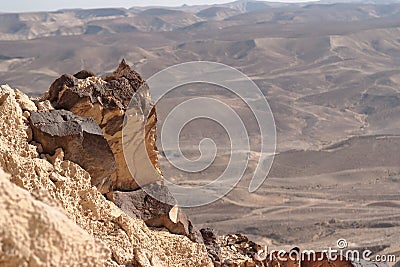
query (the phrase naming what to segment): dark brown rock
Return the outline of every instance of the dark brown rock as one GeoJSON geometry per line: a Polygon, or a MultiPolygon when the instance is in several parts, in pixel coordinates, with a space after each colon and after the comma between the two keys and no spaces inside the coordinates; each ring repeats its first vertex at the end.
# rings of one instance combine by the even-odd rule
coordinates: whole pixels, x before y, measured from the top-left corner
{"type": "Polygon", "coordinates": [[[49,95],[49,99],[54,107],[57,109],[64,109],[69,110],[80,103],[90,100],[91,104],[100,103],[104,109],[113,109],[118,108],[123,110],[127,109],[134,94],[145,82],[138,73],[134,72],[123,60],[116,71],[115,71],[110,75],[103,78],[96,77],[93,72],[85,70],[79,72],[74,75],[66,74],[63,75],[59,78],[50,86],[49,95]]]}
{"type": "Polygon", "coordinates": [[[217,236],[214,230],[210,228],[205,228],[200,230],[205,245],[209,256],[213,262],[214,266],[221,266],[221,249],[217,242],[217,236]]]}
{"type": "Polygon", "coordinates": [[[30,122],[33,132],[33,139],[42,145],[43,153],[50,154],[54,154],[57,148],[62,148],[65,153],[64,158],[78,164],[87,171],[91,176],[92,185],[96,186],[103,193],[109,192],[112,179],[115,172],[115,160],[112,152],[99,126],[93,119],[77,116],[68,111],[62,110],[55,110],[51,111],[31,112],[30,118],[30,122]]]}
{"type": "Polygon", "coordinates": [[[74,77],[80,79],[85,79],[87,78],[96,76],[97,75],[93,72],[88,70],[84,70],[80,71],[78,73],[74,74],[74,77]]]}
{"type": "Polygon", "coordinates": [[[326,253],[321,252],[317,252],[316,254],[315,252],[315,256],[313,255],[309,257],[307,256],[303,256],[303,258],[301,262],[301,267],[354,267],[352,262],[349,260],[345,258],[340,258],[340,256],[339,256],[335,259],[330,259],[326,253]]]}
{"type": "MultiPolygon", "coordinates": [[[[292,255],[291,257],[289,253],[282,254],[278,252],[274,252],[274,253],[268,255],[268,258],[264,261],[264,266],[275,267],[301,267],[303,262],[300,259],[300,257],[295,257],[298,255],[292,255]]],[[[316,265],[312,267],[317,267],[320,265],[316,265]]]]}
{"type": "Polygon", "coordinates": [[[77,82],[77,78],[69,74],[64,74],[59,78],[54,81],[48,93],[48,99],[52,104],[58,102],[58,98],[61,91],[65,90],[66,88],[70,88],[76,86],[77,82]]]}
{"type": "Polygon", "coordinates": [[[202,243],[203,240],[199,231],[195,228],[191,222],[178,206],[165,203],[174,203],[174,199],[167,187],[156,184],[146,185],[144,189],[128,192],[121,192],[115,191],[108,194],[107,197],[111,200],[126,213],[132,217],[144,220],[147,225],[151,227],[166,227],[171,233],[188,236],[194,242],[202,243]],[[151,197],[147,192],[151,191],[151,197]]]}
{"type": "Polygon", "coordinates": [[[9,96],[10,95],[6,93],[6,94],[1,95],[0,98],[0,106],[6,101],[9,96]]]}
{"type": "MultiPolygon", "coordinates": [[[[126,63],[124,59],[123,59],[118,67],[116,71],[115,71],[110,75],[104,77],[104,80],[112,85],[114,85],[126,80],[128,81],[132,89],[136,92],[138,88],[139,88],[146,83],[145,82],[139,74],[131,69],[129,65],[126,63]]],[[[129,105],[130,99],[127,103],[123,103],[127,106],[129,105]]],[[[128,95],[128,96],[132,97],[132,94],[128,95]]]]}
{"type": "Polygon", "coordinates": [[[92,72],[86,70],[79,72],[73,76],[68,74],[63,75],[52,84],[48,93],[44,98],[50,101],[54,108],[68,110],[79,116],[93,118],[100,126],[112,150],[116,163],[116,174],[112,185],[113,189],[126,191],[138,189],[142,185],[158,181],[162,178],[158,163],[158,151],[156,145],[156,126],[157,118],[155,109],[152,104],[148,86],[138,73],[132,70],[123,60],[113,73],[103,78],[96,77],[92,72]],[[124,114],[130,110],[135,114],[129,122],[129,131],[134,134],[128,138],[132,141],[133,147],[128,145],[124,147],[122,143],[122,133],[124,122],[124,114]],[[123,148],[127,150],[132,156],[127,164],[123,148]]]}

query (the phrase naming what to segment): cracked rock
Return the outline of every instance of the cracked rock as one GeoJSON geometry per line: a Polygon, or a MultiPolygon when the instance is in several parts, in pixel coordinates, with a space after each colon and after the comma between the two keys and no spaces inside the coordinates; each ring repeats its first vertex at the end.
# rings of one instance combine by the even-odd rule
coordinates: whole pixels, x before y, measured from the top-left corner
{"type": "Polygon", "coordinates": [[[98,188],[100,192],[105,193],[109,192],[112,179],[115,172],[115,160],[112,152],[106,140],[103,136],[101,129],[93,119],[80,117],[68,111],[62,110],[54,110],[52,111],[31,112],[30,122],[33,132],[33,137],[35,141],[41,144],[43,153],[48,154],[55,154],[58,148],[62,148],[65,154],[64,158],[78,164],[86,170],[91,176],[91,183],[98,188]]]}
{"type": "Polygon", "coordinates": [[[111,200],[127,214],[134,218],[139,218],[145,221],[146,224],[151,227],[166,227],[171,233],[188,236],[193,241],[199,243],[203,243],[203,239],[200,232],[196,229],[188,218],[177,205],[171,205],[165,203],[173,203],[174,199],[167,187],[156,184],[151,184],[142,189],[129,192],[120,192],[116,191],[109,194],[108,195],[111,200]],[[155,196],[157,199],[147,194],[151,189],[151,195],[155,196]]]}
{"type": "Polygon", "coordinates": [[[68,110],[79,116],[93,118],[100,126],[113,152],[116,163],[116,175],[112,185],[114,189],[124,191],[136,190],[142,185],[161,180],[161,172],[158,165],[158,151],[156,145],[156,128],[157,116],[152,104],[148,86],[138,73],[132,70],[123,60],[115,72],[103,78],[96,77],[94,73],[86,70],[81,71],[73,75],[67,74],[63,75],[52,84],[48,93],[43,99],[49,100],[54,108],[68,110]],[[122,132],[124,125],[124,117],[126,112],[131,112],[127,122],[125,152],[129,157],[125,157],[122,140],[122,132]]]}

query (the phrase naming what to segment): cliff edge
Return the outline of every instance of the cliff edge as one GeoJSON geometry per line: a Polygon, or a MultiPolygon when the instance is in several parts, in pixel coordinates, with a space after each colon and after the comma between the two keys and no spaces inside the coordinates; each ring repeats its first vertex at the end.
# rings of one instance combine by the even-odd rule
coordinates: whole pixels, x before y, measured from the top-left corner
{"type": "Polygon", "coordinates": [[[197,229],[173,201],[173,197],[163,183],[162,173],[159,167],[156,140],[157,113],[151,102],[149,89],[145,81],[123,61],[114,73],[100,78],[90,71],[84,70],[72,75],[66,74],[57,79],[41,98],[31,99],[23,93],[6,85],[0,86],[0,266],[191,266],[200,266],[339,267],[353,266],[349,260],[331,261],[325,257],[317,262],[290,260],[288,254],[282,256],[286,261],[265,252],[262,247],[240,234],[217,236],[212,229],[197,229]],[[135,134],[130,137],[129,158],[124,157],[122,138],[124,115],[131,110],[135,111],[130,115],[132,120],[129,126],[135,134]],[[144,185],[169,202],[165,203],[147,194],[144,185]]]}

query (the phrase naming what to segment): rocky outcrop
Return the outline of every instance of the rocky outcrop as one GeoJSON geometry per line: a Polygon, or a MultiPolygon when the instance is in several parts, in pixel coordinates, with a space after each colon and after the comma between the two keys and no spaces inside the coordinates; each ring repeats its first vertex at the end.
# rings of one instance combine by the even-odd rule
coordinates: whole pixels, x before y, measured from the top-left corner
{"type": "Polygon", "coordinates": [[[195,242],[202,243],[203,241],[201,234],[194,226],[188,218],[177,205],[166,204],[169,203],[173,203],[174,199],[168,189],[164,186],[156,184],[152,184],[143,189],[130,192],[113,192],[107,196],[119,207],[130,216],[144,220],[147,225],[153,227],[165,227],[172,233],[186,236],[195,242]],[[157,199],[153,197],[151,196],[157,196],[157,199]],[[151,191],[151,195],[147,194],[151,191]]]}
{"type": "Polygon", "coordinates": [[[221,249],[217,242],[217,236],[214,230],[210,228],[204,228],[200,230],[201,233],[209,256],[213,262],[215,266],[221,266],[221,249]]]}
{"type": "MultiPolygon", "coordinates": [[[[46,153],[53,154],[57,147],[62,147],[65,153],[65,158],[77,163],[90,173],[92,178],[92,185],[97,186],[101,193],[108,193],[111,188],[113,193],[107,194],[108,198],[128,214],[144,220],[149,227],[166,227],[171,233],[184,235],[197,242],[202,242],[201,234],[196,230],[188,218],[178,207],[155,200],[151,195],[162,194],[171,198],[167,188],[157,184],[161,182],[161,172],[158,166],[158,153],[156,145],[156,126],[157,118],[155,109],[152,105],[149,89],[140,75],[130,69],[123,60],[115,72],[103,78],[96,77],[94,73],[87,70],[80,71],[74,75],[66,74],[57,79],[51,86],[49,92],[40,100],[51,102],[54,107],[61,110],[42,112],[33,112],[30,119],[35,141],[41,144],[46,153]],[[147,190],[140,190],[140,185],[155,189],[149,196],[147,190]],[[107,139],[108,145],[104,143],[102,139],[103,135],[107,139]],[[101,129],[99,132],[94,124],[98,124],[101,129]],[[112,152],[108,153],[109,146],[112,152]]],[[[173,200],[165,203],[173,203],[173,200]]]]}
{"type": "Polygon", "coordinates": [[[41,144],[42,150],[45,154],[54,154],[57,148],[62,148],[64,152],[64,159],[69,160],[78,164],[86,170],[92,176],[91,184],[97,187],[101,193],[108,193],[111,187],[111,184],[116,171],[114,156],[98,124],[91,118],[85,118],[77,116],[68,111],[62,110],[53,110],[51,111],[31,112],[29,117],[30,125],[33,131],[33,139],[37,142],[41,144]]]}
{"type": "Polygon", "coordinates": [[[94,238],[77,225],[71,220],[60,210],[37,200],[30,194],[9,181],[10,178],[0,168],[0,266],[6,267],[23,266],[77,266],[79,262],[83,262],[90,263],[91,266],[104,266],[111,257],[111,250],[102,242],[94,238]]]}
{"type": "Polygon", "coordinates": [[[149,89],[144,80],[123,61],[122,61],[116,71],[104,78],[96,77],[92,72],[85,70],[73,75],[66,74],[57,79],[51,86],[49,92],[42,100],[49,100],[56,109],[66,109],[79,116],[93,118],[100,126],[113,152],[116,163],[116,175],[112,187],[117,190],[134,190],[139,188],[138,181],[142,185],[160,180],[161,172],[158,165],[158,153],[156,145],[156,123],[157,119],[155,109],[152,108],[149,89]],[[133,147],[126,152],[131,157],[125,157],[122,143],[122,132],[125,112],[131,112],[128,124],[129,135],[125,138],[132,146],[125,145],[125,148],[133,147]],[[127,165],[125,158],[131,161],[127,165]],[[145,132],[145,138],[142,137],[145,132]]]}
{"type": "Polygon", "coordinates": [[[281,260],[273,254],[266,255],[262,247],[240,234],[218,236],[210,229],[204,229],[198,232],[178,206],[174,205],[173,199],[162,182],[157,160],[156,135],[156,111],[151,107],[149,91],[143,80],[122,61],[116,72],[104,78],[97,77],[89,71],[82,71],[74,75],[64,75],[55,82],[45,97],[32,101],[24,94],[7,86],[0,86],[0,165],[9,175],[0,174],[0,266],[207,266],[332,267],[369,266],[344,260],[333,261],[327,258],[319,261],[281,260]],[[124,158],[122,131],[125,113],[131,119],[128,140],[128,165],[124,158]]]}
{"type": "MultiPolygon", "coordinates": [[[[89,173],[76,163],[65,159],[65,152],[61,149],[57,149],[54,155],[46,154],[40,144],[32,141],[32,131],[29,121],[31,112],[22,110],[21,106],[17,101],[16,92],[7,86],[0,86],[0,97],[3,101],[0,106],[0,166],[10,175],[8,179],[34,196],[38,202],[46,204],[52,212],[49,221],[43,219],[43,223],[50,224],[57,224],[57,219],[55,215],[60,209],[81,231],[70,230],[78,234],[77,240],[83,244],[90,244],[90,240],[86,241],[85,236],[79,234],[84,231],[95,240],[100,240],[111,253],[106,254],[100,246],[97,250],[89,246],[86,256],[78,259],[80,255],[78,250],[76,256],[70,258],[78,261],[74,264],[62,264],[58,266],[103,266],[96,261],[105,261],[104,266],[212,266],[211,262],[207,255],[204,245],[192,242],[185,236],[172,234],[162,229],[149,229],[143,220],[129,216],[101,194],[96,188],[91,185],[91,177],[89,173]],[[99,258],[92,262],[85,260],[99,252],[99,258]]],[[[16,254],[34,250],[41,253],[45,251],[31,243],[24,243],[27,247],[20,248],[18,243],[2,241],[0,247],[0,259],[13,263],[4,251],[14,251],[16,254]],[[7,249],[2,245],[7,244],[7,249]]],[[[42,230],[29,232],[30,241],[41,240],[40,236],[48,237],[46,228],[38,228],[42,230]]],[[[0,225],[0,232],[23,232],[16,224],[0,225]]],[[[68,253],[61,252],[57,257],[68,257],[68,253]]],[[[43,214],[37,213],[35,218],[45,218],[43,214]]],[[[50,266],[40,261],[37,266],[50,266]]],[[[6,198],[16,198],[12,194],[6,198]]],[[[21,225],[21,227],[34,227],[27,225],[21,225]]],[[[4,209],[11,209],[10,204],[4,209]]],[[[25,266],[16,264],[10,266],[25,266]]],[[[28,104],[35,104],[29,100],[28,104]]],[[[42,212],[38,208],[35,212],[42,212]]],[[[16,217],[15,220],[24,220],[16,217]]],[[[54,253],[58,253],[55,247],[54,253]]]]}
{"type": "Polygon", "coordinates": [[[210,256],[213,260],[215,266],[270,266],[264,259],[259,257],[263,252],[263,247],[249,240],[246,236],[239,234],[231,234],[223,236],[217,236],[209,229],[201,231],[202,232],[208,252],[210,256]]]}

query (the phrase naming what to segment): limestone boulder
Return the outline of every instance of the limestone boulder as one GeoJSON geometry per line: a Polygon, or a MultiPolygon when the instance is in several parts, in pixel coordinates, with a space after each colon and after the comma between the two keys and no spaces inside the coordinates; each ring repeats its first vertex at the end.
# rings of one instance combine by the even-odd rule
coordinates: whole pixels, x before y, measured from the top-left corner
{"type": "Polygon", "coordinates": [[[48,205],[36,199],[26,191],[11,183],[8,176],[0,168],[0,266],[6,267],[23,266],[80,266],[84,263],[88,266],[104,266],[111,256],[111,252],[101,241],[96,240],[72,221],[59,209],[48,205]]]}

